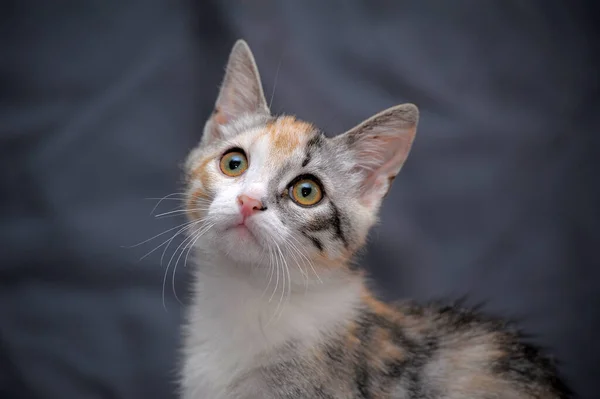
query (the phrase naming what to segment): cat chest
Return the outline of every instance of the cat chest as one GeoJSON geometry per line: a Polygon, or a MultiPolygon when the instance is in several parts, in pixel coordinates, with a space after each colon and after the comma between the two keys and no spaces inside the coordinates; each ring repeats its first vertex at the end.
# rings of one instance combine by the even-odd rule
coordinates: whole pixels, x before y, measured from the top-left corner
{"type": "Polygon", "coordinates": [[[232,386],[241,379],[250,382],[259,379],[259,373],[255,371],[261,362],[259,355],[263,346],[259,343],[251,340],[240,342],[229,333],[223,331],[219,333],[211,332],[211,327],[205,324],[202,330],[198,329],[193,339],[189,340],[186,350],[187,356],[184,374],[186,380],[184,390],[195,393],[185,397],[185,399],[208,398],[230,398],[232,386]]]}

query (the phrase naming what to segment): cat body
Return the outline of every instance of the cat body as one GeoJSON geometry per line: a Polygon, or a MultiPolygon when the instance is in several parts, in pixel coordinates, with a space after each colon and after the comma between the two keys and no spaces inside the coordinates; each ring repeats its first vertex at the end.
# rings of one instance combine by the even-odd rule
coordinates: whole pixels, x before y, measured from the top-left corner
{"type": "Polygon", "coordinates": [[[391,306],[376,300],[367,288],[364,274],[352,264],[355,253],[364,246],[369,229],[376,223],[379,206],[410,152],[418,121],[418,109],[410,103],[383,111],[343,134],[329,139],[317,127],[288,115],[272,116],[265,101],[258,72],[249,48],[242,40],[234,46],[213,115],[208,119],[200,145],[189,155],[186,166],[188,188],[186,198],[188,243],[195,250],[194,291],[185,329],[184,358],[181,379],[183,399],[318,398],[483,398],[570,398],[552,363],[535,348],[522,342],[518,332],[500,320],[487,319],[473,311],[435,305],[421,306],[407,303],[391,306]]]}

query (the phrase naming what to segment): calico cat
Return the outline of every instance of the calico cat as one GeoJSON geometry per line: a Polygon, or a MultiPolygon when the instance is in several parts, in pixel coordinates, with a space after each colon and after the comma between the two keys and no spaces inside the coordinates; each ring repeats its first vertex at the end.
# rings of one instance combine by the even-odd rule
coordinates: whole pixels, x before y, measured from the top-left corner
{"type": "Polygon", "coordinates": [[[570,398],[571,394],[558,376],[554,364],[537,348],[522,341],[519,332],[503,321],[484,317],[476,312],[452,306],[403,304],[391,306],[378,301],[367,289],[364,274],[353,264],[353,257],[363,245],[383,199],[405,161],[414,140],[419,114],[415,104],[397,105],[374,116],[345,133],[329,139],[317,127],[288,115],[274,116],[269,111],[252,53],[244,41],[238,41],[232,50],[214,111],[206,124],[200,144],[191,153],[186,162],[188,238],[195,251],[195,287],[185,332],[181,387],[183,399],[352,398],[479,398],[483,399],[570,398]]]}

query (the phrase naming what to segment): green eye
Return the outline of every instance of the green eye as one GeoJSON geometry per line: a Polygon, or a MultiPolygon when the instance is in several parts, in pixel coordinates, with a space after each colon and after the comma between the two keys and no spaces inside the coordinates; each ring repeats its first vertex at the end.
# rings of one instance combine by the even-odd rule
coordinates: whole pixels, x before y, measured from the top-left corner
{"type": "Polygon", "coordinates": [[[248,164],[246,156],[242,150],[235,149],[227,153],[221,158],[220,163],[220,168],[222,172],[226,175],[231,177],[235,177],[239,176],[245,172],[248,168],[248,164]]]}
{"type": "Polygon", "coordinates": [[[306,206],[306,207],[315,205],[321,201],[323,194],[320,185],[314,180],[310,178],[305,178],[300,180],[293,184],[290,188],[290,196],[295,203],[302,206],[306,206]]]}

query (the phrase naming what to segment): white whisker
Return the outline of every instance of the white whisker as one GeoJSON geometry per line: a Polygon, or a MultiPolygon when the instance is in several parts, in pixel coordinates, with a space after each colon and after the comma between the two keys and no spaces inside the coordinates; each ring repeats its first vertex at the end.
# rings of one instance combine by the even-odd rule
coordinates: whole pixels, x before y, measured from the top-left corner
{"type": "Polygon", "coordinates": [[[271,108],[273,99],[274,99],[275,90],[277,85],[278,79],[278,77],[282,61],[283,57],[283,54],[282,54],[279,61],[276,72],[274,82],[273,89],[271,95],[271,97],[269,103],[269,109],[271,108]]]}
{"type": "Polygon", "coordinates": [[[305,271],[300,264],[299,260],[297,256],[297,255],[293,252],[298,250],[294,248],[294,247],[292,243],[286,240],[283,244],[285,249],[289,252],[290,256],[292,257],[298,268],[303,277],[303,278],[305,285],[305,293],[308,289],[308,276],[305,271]]]}
{"type": "MultiPolygon", "coordinates": [[[[200,235],[197,236],[197,237],[191,245],[188,250],[188,252],[185,258],[184,263],[184,267],[186,267],[187,261],[191,251],[199,238],[202,236],[200,235]]],[[[215,224],[216,223],[212,223],[208,228],[208,229],[212,228],[215,224]]]]}
{"type": "Polygon", "coordinates": [[[277,250],[279,258],[281,259],[282,264],[282,278],[283,276],[282,293],[278,305],[275,311],[278,319],[283,313],[286,304],[289,300],[291,293],[291,279],[287,262],[277,242],[273,240],[277,250]],[[287,294],[286,291],[286,285],[287,287],[287,294]],[[285,283],[287,278],[287,284],[285,283]]]}
{"type": "Polygon", "coordinates": [[[179,228],[187,224],[190,224],[194,222],[192,221],[188,221],[177,226],[173,227],[158,234],[154,236],[139,243],[135,244],[131,246],[127,246],[124,248],[134,248],[144,244],[157,238],[171,231],[179,228]]]}
{"type": "MultiPolygon", "coordinates": [[[[169,261],[165,270],[165,274],[163,280],[163,286],[162,295],[163,305],[166,311],[165,294],[166,281],[170,267],[172,261],[177,252],[193,235],[188,235],[178,246],[175,250],[169,261]]],[[[161,265],[163,264],[164,256],[168,247],[172,241],[176,237],[174,236],[169,240],[169,244],[165,248],[161,257],[161,265]]],[[[204,218],[196,221],[194,225],[187,227],[192,227],[204,221],[204,218]]],[[[175,234],[179,234],[181,232],[175,234]]],[[[199,228],[202,229],[202,227],[199,228]]]]}
{"type": "Polygon", "coordinates": [[[163,254],[161,257],[161,263],[160,263],[162,266],[162,262],[164,255],[168,247],[175,237],[184,231],[194,226],[194,222],[188,222],[190,223],[185,223],[183,227],[179,230],[171,237],[160,244],[149,252],[147,253],[139,259],[140,261],[144,259],[166,244],[166,246],[164,249],[163,254]]]}
{"type": "Polygon", "coordinates": [[[265,288],[265,289],[261,295],[261,299],[262,298],[270,286],[271,284],[274,273],[274,268],[272,255],[272,251],[269,247],[269,270],[270,272],[269,279],[265,288]]]}
{"type": "Polygon", "coordinates": [[[276,277],[276,281],[274,289],[268,301],[270,303],[272,300],[275,294],[279,284],[279,262],[276,256],[275,257],[276,253],[275,252],[273,256],[275,261],[276,277]]]}
{"type": "MultiPolygon", "coordinates": [[[[185,244],[193,239],[194,235],[193,234],[187,236],[179,245],[175,250],[168,263],[166,267],[163,279],[162,290],[162,301],[164,309],[167,310],[166,305],[165,295],[166,283],[171,263],[174,257],[181,246],[185,244]]],[[[176,299],[181,303],[176,293],[174,288],[174,294],[176,299]]],[[[173,285],[174,287],[175,270],[173,272],[173,285]]]]}
{"type": "Polygon", "coordinates": [[[179,201],[183,198],[186,198],[190,196],[186,193],[173,193],[163,197],[147,197],[143,199],[145,200],[160,201],[167,201],[171,200],[172,201],[179,201]]]}
{"type": "MultiPolygon", "coordinates": [[[[312,261],[296,247],[296,248],[298,251],[304,258],[307,262],[320,284],[322,281],[320,277],[315,269],[312,261]]],[[[290,238],[294,239],[299,246],[302,247],[302,245],[298,239],[292,235],[290,235],[290,238]]]]}
{"type": "Polygon", "coordinates": [[[165,244],[167,244],[166,245],[161,255],[160,261],[160,265],[162,266],[166,252],[168,248],[171,244],[174,239],[180,234],[186,230],[191,228],[202,222],[202,220],[197,220],[192,223],[184,228],[175,233],[170,239],[164,242],[161,246],[165,244]]]}
{"type": "Polygon", "coordinates": [[[187,208],[183,209],[177,209],[165,212],[155,215],[156,218],[158,218],[166,215],[179,214],[191,212],[196,211],[206,211],[210,208],[187,208]]]}
{"type": "Polygon", "coordinates": [[[175,282],[176,272],[177,266],[182,256],[186,249],[192,245],[207,231],[213,226],[213,225],[204,224],[193,233],[188,236],[179,246],[175,251],[170,259],[165,272],[165,278],[163,281],[163,306],[164,304],[165,284],[168,270],[173,259],[177,253],[177,251],[187,240],[187,242],[177,258],[175,263],[173,267],[172,280],[172,288],[174,295],[176,299],[180,304],[182,303],[179,298],[176,292],[175,282]]]}
{"type": "MultiPolygon", "coordinates": [[[[176,192],[165,196],[165,197],[160,198],[158,202],[154,207],[150,213],[150,214],[154,213],[154,212],[162,202],[163,201],[167,199],[171,199],[175,200],[176,199],[171,197],[178,195],[186,196],[186,193],[180,193],[176,192]]],[[[177,199],[180,200],[182,199],[177,199]]]]}

